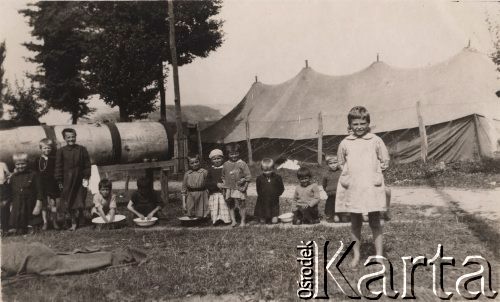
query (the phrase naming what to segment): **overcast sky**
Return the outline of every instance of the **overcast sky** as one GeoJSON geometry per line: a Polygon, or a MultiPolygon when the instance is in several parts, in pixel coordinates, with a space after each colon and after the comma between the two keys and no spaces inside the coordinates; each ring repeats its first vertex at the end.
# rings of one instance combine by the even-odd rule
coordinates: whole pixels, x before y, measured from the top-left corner
{"type": "MultiPolygon", "coordinates": [[[[376,53],[380,53],[380,59],[390,65],[397,67],[417,67],[430,65],[447,59],[461,50],[470,38],[473,47],[487,54],[492,51],[492,40],[485,21],[487,15],[500,24],[499,2],[461,1],[393,1],[259,0],[247,1],[225,0],[220,16],[224,21],[225,42],[222,47],[205,59],[197,59],[190,65],[180,68],[180,78],[181,100],[183,104],[235,104],[241,100],[257,75],[261,82],[269,84],[281,83],[296,75],[304,65],[304,60],[308,59],[311,67],[320,72],[333,75],[346,74],[365,68],[375,60],[376,53]]],[[[7,40],[6,74],[10,81],[24,78],[24,72],[33,72],[34,66],[22,58],[33,55],[20,44],[30,39],[30,29],[17,10],[25,7],[27,2],[20,0],[1,0],[0,5],[0,40],[7,40]]],[[[168,81],[168,103],[173,103],[172,82],[168,81]]]]}

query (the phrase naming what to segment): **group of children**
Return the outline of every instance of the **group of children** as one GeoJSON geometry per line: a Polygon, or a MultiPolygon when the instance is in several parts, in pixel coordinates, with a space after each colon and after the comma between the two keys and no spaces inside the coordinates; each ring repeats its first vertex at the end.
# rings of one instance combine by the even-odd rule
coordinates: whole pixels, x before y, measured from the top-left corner
{"type": "MultiPolygon", "coordinates": [[[[349,134],[339,145],[337,156],[327,156],[326,160],[330,170],[323,178],[322,185],[328,196],[325,207],[326,221],[335,222],[350,220],[352,241],[360,242],[362,222],[368,221],[374,237],[376,255],[383,255],[382,215],[389,219],[390,190],[385,186],[382,172],[389,166],[389,156],[386,146],[380,137],[370,133],[370,115],[365,107],[357,106],[350,110],[347,117],[349,134]]],[[[188,216],[205,217],[210,214],[213,222],[221,221],[236,226],[235,207],[239,208],[241,216],[241,226],[246,226],[246,192],[250,178],[250,172],[246,163],[240,159],[238,144],[230,144],[226,148],[228,159],[224,164],[222,151],[218,149],[212,151],[209,156],[213,165],[207,170],[201,168],[199,156],[191,156],[189,160],[190,170],[185,174],[183,184],[183,206],[188,216]]],[[[254,213],[261,223],[277,223],[279,214],[279,198],[284,191],[283,179],[275,173],[273,160],[266,158],[261,161],[262,174],[256,178],[257,200],[254,213]]],[[[295,189],[292,205],[293,224],[310,224],[319,222],[318,206],[320,199],[319,186],[312,181],[311,170],[302,166],[297,172],[299,184],[295,189]]],[[[360,256],[360,244],[356,244],[353,250],[355,254],[350,266],[357,266],[360,256]]]]}
{"type": "MultiPolygon", "coordinates": [[[[85,216],[100,216],[106,222],[113,222],[116,212],[116,197],[112,192],[112,182],[107,179],[102,179],[99,183],[99,191],[94,196],[92,205],[86,204],[91,167],[89,155],[86,148],[76,143],[76,131],[68,127],[61,132],[66,145],[58,149],[54,156],[54,141],[45,137],[39,143],[40,155],[35,161],[34,168],[30,167],[28,153],[17,153],[13,155],[14,169],[12,174],[5,163],[0,163],[0,203],[2,234],[23,234],[41,224],[41,230],[47,230],[50,224],[56,231],[64,227],[74,232],[85,216]],[[87,215],[83,212],[90,208],[87,215]],[[69,216],[70,226],[66,223],[69,216]]],[[[151,219],[161,208],[161,203],[154,194],[152,184],[145,178],[140,178],[137,182],[138,190],[133,193],[127,208],[141,219],[151,219]]]]}
{"type": "MultiPolygon", "coordinates": [[[[28,168],[28,155],[24,153],[14,154],[15,171],[11,176],[5,165],[0,165],[0,192],[2,229],[10,233],[25,232],[28,226],[41,221],[46,230],[50,218],[54,229],[59,229],[57,213],[68,213],[71,218],[71,230],[75,230],[85,205],[90,168],[89,156],[85,147],[76,144],[76,131],[69,128],[62,130],[67,145],[57,150],[56,157],[52,157],[54,142],[46,138],[40,141],[40,156],[37,160],[37,172],[28,168]]],[[[390,192],[385,186],[382,172],[388,167],[389,159],[388,151],[381,138],[369,132],[370,115],[364,107],[358,106],[351,109],[347,116],[349,134],[339,145],[337,156],[327,156],[326,160],[330,170],[323,179],[322,185],[328,196],[325,207],[326,221],[333,222],[350,219],[352,240],[360,242],[362,220],[368,221],[373,234],[377,256],[383,254],[381,214],[387,215],[390,192]]],[[[210,218],[214,224],[220,222],[237,226],[235,211],[238,207],[241,218],[240,226],[246,226],[246,208],[247,190],[251,177],[249,166],[240,158],[239,144],[228,144],[226,148],[228,160],[224,162],[223,152],[219,149],[212,150],[209,155],[211,166],[207,169],[202,168],[199,155],[189,156],[189,169],[184,176],[182,188],[182,207],[188,217],[210,218]]],[[[257,200],[253,213],[261,223],[277,223],[279,214],[279,199],[284,191],[283,179],[275,171],[274,160],[267,158],[261,161],[262,174],[256,178],[257,200]]],[[[320,200],[319,186],[312,181],[311,170],[302,166],[297,172],[299,184],[295,190],[292,206],[294,224],[319,223],[318,205],[320,200]]],[[[137,181],[138,191],[133,193],[127,208],[141,219],[151,219],[161,208],[161,203],[154,194],[152,184],[144,177],[137,181]]],[[[112,182],[104,178],[99,184],[99,193],[95,194],[91,214],[113,222],[116,212],[116,198],[112,193],[112,182]]],[[[354,258],[350,265],[356,265],[359,261],[360,252],[358,243],[354,248],[354,258]]]]}

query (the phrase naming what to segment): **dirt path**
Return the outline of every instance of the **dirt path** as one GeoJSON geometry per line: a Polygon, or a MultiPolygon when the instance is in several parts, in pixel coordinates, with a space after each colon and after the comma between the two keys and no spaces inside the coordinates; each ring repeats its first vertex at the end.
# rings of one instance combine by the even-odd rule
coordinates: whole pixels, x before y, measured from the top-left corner
{"type": "MultiPolygon", "coordinates": [[[[444,188],[423,187],[391,187],[392,193],[392,203],[397,204],[413,205],[442,206],[446,207],[454,204],[463,210],[469,213],[479,215],[480,217],[500,223],[500,187],[494,190],[472,189],[444,188]]],[[[285,191],[282,197],[287,198],[292,198],[294,191],[294,185],[285,185],[285,191]]],[[[181,182],[170,182],[169,187],[172,192],[180,191],[181,186],[181,182]]],[[[255,184],[251,183],[248,190],[249,196],[256,196],[256,191],[255,184]]],[[[118,189],[124,189],[124,181],[113,182],[113,188],[118,189]]],[[[160,182],[155,182],[154,186],[156,190],[160,189],[160,182]]],[[[136,189],[134,181],[130,183],[130,190],[136,189]]],[[[326,194],[321,189],[321,198],[326,200],[326,194]]]]}

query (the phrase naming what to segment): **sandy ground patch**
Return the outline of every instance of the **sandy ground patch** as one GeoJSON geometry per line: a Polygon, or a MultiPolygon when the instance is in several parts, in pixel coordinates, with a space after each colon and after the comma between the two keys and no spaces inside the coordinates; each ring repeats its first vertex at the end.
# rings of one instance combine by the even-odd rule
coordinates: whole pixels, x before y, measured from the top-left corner
{"type": "MultiPolygon", "coordinates": [[[[476,189],[439,188],[423,187],[391,187],[392,193],[392,203],[399,204],[420,206],[425,205],[436,207],[445,207],[450,205],[450,203],[455,203],[463,210],[472,214],[476,214],[480,216],[500,223],[500,187],[494,190],[476,189]]],[[[292,198],[296,186],[287,184],[282,197],[287,198],[292,198]]],[[[176,181],[169,183],[169,189],[173,192],[178,192],[181,188],[181,182],[176,181]]],[[[255,183],[250,183],[248,190],[248,195],[252,196],[256,196],[256,190],[255,183]]],[[[119,189],[124,189],[125,185],[125,181],[115,181],[112,188],[119,189]]],[[[131,181],[128,188],[132,190],[136,189],[136,181],[131,181]]],[[[160,190],[160,185],[159,181],[155,181],[154,186],[156,190],[160,190]]],[[[326,199],[326,193],[321,189],[321,198],[326,199]]]]}

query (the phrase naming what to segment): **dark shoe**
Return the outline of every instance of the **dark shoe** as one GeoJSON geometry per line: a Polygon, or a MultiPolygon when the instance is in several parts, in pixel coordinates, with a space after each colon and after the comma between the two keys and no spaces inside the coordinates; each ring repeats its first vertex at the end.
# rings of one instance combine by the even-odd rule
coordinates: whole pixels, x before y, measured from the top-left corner
{"type": "Polygon", "coordinates": [[[60,226],[58,224],[56,220],[53,220],[52,225],[53,223],[53,229],[56,230],[60,230],[60,226]]]}

